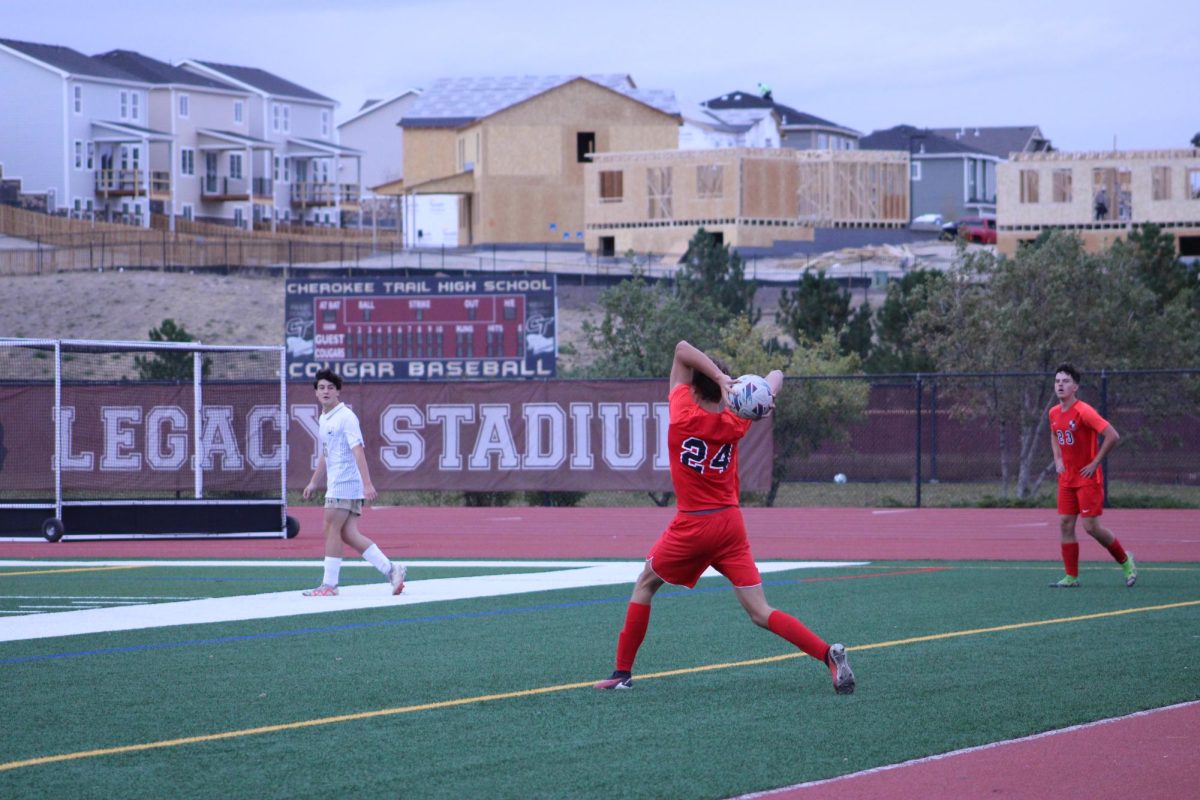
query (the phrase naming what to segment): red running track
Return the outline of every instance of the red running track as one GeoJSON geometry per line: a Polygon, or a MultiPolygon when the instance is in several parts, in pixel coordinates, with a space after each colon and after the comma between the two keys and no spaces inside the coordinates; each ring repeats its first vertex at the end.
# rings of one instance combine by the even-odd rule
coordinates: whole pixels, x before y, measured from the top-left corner
{"type": "MultiPolygon", "coordinates": [[[[748,508],[744,511],[755,555],[759,559],[954,560],[1058,560],[1058,518],[1050,509],[918,509],[748,508]]],[[[504,508],[385,507],[368,509],[361,522],[362,531],[397,559],[442,558],[551,559],[642,558],[674,511],[663,508],[504,508]]],[[[289,511],[301,522],[301,534],[294,540],[151,540],[0,543],[0,558],[110,557],[115,558],[318,558],[322,555],[321,508],[306,505],[289,511]]],[[[1200,510],[1112,510],[1102,520],[1142,562],[1200,561],[1200,510]]],[[[1082,560],[1105,561],[1110,556],[1079,528],[1082,560]]]]}

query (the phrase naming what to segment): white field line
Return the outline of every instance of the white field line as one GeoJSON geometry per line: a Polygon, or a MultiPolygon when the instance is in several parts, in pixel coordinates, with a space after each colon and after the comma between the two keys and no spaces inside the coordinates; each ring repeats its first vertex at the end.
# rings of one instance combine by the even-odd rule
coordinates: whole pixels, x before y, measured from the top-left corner
{"type": "MultiPolygon", "coordinates": [[[[645,562],[503,562],[515,566],[561,567],[552,571],[424,580],[407,582],[403,595],[393,596],[387,583],[342,587],[337,597],[303,597],[299,590],[130,606],[75,610],[52,614],[0,619],[0,641],[13,641],[104,632],[294,616],[538,592],[609,585],[631,585],[645,562]]],[[[759,563],[760,573],[770,573],[809,568],[862,566],[870,562],[829,562],[791,561],[759,563]]],[[[434,562],[444,566],[494,565],[498,562],[446,562],[434,562]]],[[[155,565],[181,565],[187,562],[139,562],[155,565]]],[[[271,562],[241,562],[247,566],[266,567],[271,562]]],[[[229,566],[236,562],[210,562],[214,565],[229,566]]],[[[710,569],[704,575],[713,576],[719,574],[710,569]]],[[[432,562],[409,562],[414,566],[432,562]]],[[[288,561],[280,566],[294,566],[288,561]]]]}

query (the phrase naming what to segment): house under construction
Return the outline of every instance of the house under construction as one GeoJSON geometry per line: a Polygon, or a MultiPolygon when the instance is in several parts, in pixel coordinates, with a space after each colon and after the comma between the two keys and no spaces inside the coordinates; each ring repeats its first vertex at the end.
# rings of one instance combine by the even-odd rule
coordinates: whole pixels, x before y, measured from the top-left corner
{"type": "Polygon", "coordinates": [[[1075,231],[1090,250],[1100,250],[1141,225],[1154,224],[1175,236],[1179,254],[1200,257],[1200,149],[1093,152],[1043,152],[1014,154],[1011,160],[998,168],[998,250],[1013,255],[1021,242],[1035,239],[1041,231],[1052,228],[1075,231]]]}
{"type": "Polygon", "coordinates": [[[818,228],[904,228],[909,222],[909,154],[889,151],[730,148],[707,150],[595,153],[585,169],[585,247],[601,256],[611,256],[632,250],[681,257],[698,228],[703,228],[731,247],[768,248],[782,242],[811,242],[818,228]]]}

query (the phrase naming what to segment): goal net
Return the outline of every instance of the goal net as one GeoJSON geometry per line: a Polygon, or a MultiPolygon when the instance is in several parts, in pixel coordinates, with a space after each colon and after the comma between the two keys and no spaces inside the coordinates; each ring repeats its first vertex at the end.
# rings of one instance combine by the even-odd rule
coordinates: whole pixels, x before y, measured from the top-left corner
{"type": "Polygon", "coordinates": [[[210,347],[197,343],[0,339],[0,537],[88,538],[110,536],[286,536],[286,385],[283,347],[210,347]]]}

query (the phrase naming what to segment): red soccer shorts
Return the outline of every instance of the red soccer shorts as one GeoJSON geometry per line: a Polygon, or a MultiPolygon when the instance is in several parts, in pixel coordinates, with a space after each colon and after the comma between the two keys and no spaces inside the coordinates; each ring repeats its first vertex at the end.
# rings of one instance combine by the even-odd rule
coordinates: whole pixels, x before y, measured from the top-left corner
{"type": "Polygon", "coordinates": [[[703,572],[711,565],[722,574],[738,589],[760,585],[762,581],[751,552],[741,511],[737,506],[712,512],[704,514],[677,513],[667,528],[652,547],[647,558],[654,573],[668,583],[693,588],[703,572]]]}
{"type": "Polygon", "coordinates": [[[1057,496],[1057,510],[1060,515],[1077,515],[1087,518],[1101,516],[1103,508],[1104,498],[1103,484],[1098,483],[1093,483],[1080,486],[1059,486],[1057,496]]]}

